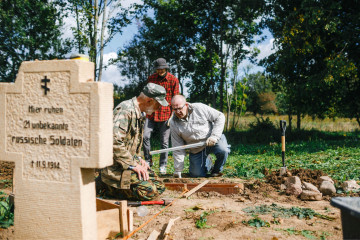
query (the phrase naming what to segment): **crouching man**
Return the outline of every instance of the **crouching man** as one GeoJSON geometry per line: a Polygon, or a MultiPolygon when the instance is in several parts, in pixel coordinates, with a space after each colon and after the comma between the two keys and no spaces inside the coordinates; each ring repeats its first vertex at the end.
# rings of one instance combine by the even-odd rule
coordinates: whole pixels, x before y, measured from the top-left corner
{"type": "MultiPolygon", "coordinates": [[[[224,114],[202,103],[187,103],[185,97],[181,95],[177,95],[172,98],[171,105],[175,115],[170,122],[170,126],[172,145],[174,147],[201,142],[206,142],[206,146],[190,149],[189,162],[190,160],[189,172],[191,177],[206,177],[209,165],[206,161],[209,154],[213,153],[217,157],[210,173],[210,177],[217,177],[222,175],[221,172],[230,152],[226,137],[222,134],[224,126],[225,120],[224,114]]],[[[185,150],[178,150],[173,152],[174,166],[174,177],[181,178],[181,173],[184,168],[184,164],[185,150]]]]}
{"type": "Polygon", "coordinates": [[[160,108],[160,106],[168,106],[168,102],[165,100],[166,90],[162,86],[152,83],[148,83],[139,96],[122,102],[114,109],[113,128],[113,153],[114,165],[102,169],[99,180],[97,178],[97,191],[101,190],[106,195],[117,199],[136,200],[144,201],[151,200],[157,197],[165,191],[165,187],[162,181],[160,181],[153,171],[151,171],[148,163],[139,156],[142,147],[143,129],[145,118],[145,114],[141,113],[151,114],[160,108]]]}

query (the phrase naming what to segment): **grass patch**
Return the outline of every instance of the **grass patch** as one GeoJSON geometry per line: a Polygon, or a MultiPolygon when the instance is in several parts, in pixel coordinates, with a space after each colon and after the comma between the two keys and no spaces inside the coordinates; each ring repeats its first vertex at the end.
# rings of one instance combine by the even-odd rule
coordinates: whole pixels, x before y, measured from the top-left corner
{"type": "MultiPolygon", "coordinates": [[[[326,173],[335,180],[341,181],[352,180],[360,181],[360,131],[346,132],[327,132],[311,129],[313,130],[306,130],[286,132],[286,141],[285,160],[286,166],[290,169],[297,169],[301,168],[315,170],[321,170],[326,173]]],[[[255,131],[250,129],[239,131],[234,131],[226,133],[228,142],[231,146],[231,152],[223,171],[225,177],[229,177],[249,179],[258,178],[264,178],[264,169],[277,170],[282,166],[281,153],[281,132],[278,125],[276,128],[272,127],[255,131]]],[[[155,134],[152,138],[152,150],[156,150],[160,149],[159,137],[155,134]]],[[[169,174],[173,173],[173,165],[172,152],[170,152],[168,158],[168,166],[167,171],[169,174]]],[[[153,155],[154,169],[158,173],[160,154],[153,155]]],[[[184,161],[185,165],[184,173],[188,172],[189,163],[188,154],[187,154],[184,161]]]]}
{"type": "MultiPolygon", "coordinates": [[[[360,150],[359,146],[360,140],[360,133],[349,133],[345,136],[341,133],[329,133],[329,135],[324,134],[323,138],[313,138],[307,141],[286,141],[285,161],[286,165],[289,169],[296,169],[300,168],[316,170],[322,170],[335,180],[343,181],[352,179],[360,181],[360,150]]],[[[279,141],[265,144],[245,144],[234,140],[237,136],[231,135],[232,143],[231,151],[227,163],[224,168],[225,177],[256,178],[264,178],[264,168],[271,170],[278,170],[282,166],[281,155],[281,145],[279,141]]]]}

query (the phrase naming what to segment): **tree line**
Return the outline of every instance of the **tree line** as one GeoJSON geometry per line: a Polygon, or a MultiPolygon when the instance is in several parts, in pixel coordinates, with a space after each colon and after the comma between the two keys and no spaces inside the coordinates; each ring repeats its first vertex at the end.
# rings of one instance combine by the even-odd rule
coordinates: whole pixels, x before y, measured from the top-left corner
{"type": "Polygon", "coordinates": [[[63,58],[70,52],[86,53],[95,64],[95,75],[97,80],[101,82],[102,70],[107,67],[103,65],[103,50],[116,34],[125,34],[122,29],[132,22],[136,22],[138,31],[129,44],[118,49],[117,58],[112,60],[111,64],[116,64],[123,78],[128,83],[123,87],[115,85],[114,100],[119,101],[135,96],[145,84],[148,76],[153,72],[152,63],[157,57],[165,57],[169,63],[171,72],[179,78],[181,92],[185,92],[190,102],[202,102],[217,108],[228,116],[227,129],[236,128],[240,118],[246,111],[256,113],[278,112],[288,115],[290,125],[294,115],[297,119],[297,128],[301,128],[301,118],[305,115],[322,118],[329,117],[342,117],[355,118],[360,126],[360,82],[359,77],[360,21],[358,0],[210,0],[145,0],[140,4],[133,4],[125,9],[118,0],[1,0],[0,5],[0,81],[14,81],[20,63],[27,60],[63,58]],[[261,51],[255,46],[265,39],[258,38],[264,29],[268,29],[274,37],[274,50],[272,54],[259,62],[255,59],[261,51]],[[72,35],[67,39],[61,37],[64,25],[64,20],[68,17],[72,17],[77,25],[71,29],[72,35]],[[265,72],[249,73],[251,69],[239,67],[245,59],[265,67],[265,72]]]}

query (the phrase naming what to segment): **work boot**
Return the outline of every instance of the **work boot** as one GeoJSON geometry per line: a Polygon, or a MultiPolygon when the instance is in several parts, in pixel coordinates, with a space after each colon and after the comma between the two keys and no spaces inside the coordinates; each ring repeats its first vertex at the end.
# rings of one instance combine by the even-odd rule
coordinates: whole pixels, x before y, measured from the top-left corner
{"type": "Polygon", "coordinates": [[[181,172],[174,172],[173,175],[174,178],[183,178],[181,176],[181,172]]]}
{"type": "Polygon", "coordinates": [[[217,173],[211,173],[211,175],[209,176],[214,177],[220,177],[224,174],[220,172],[217,173]]]}
{"type": "Polygon", "coordinates": [[[161,175],[165,175],[166,173],[166,166],[160,166],[159,170],[159,174],[161,175]]]}

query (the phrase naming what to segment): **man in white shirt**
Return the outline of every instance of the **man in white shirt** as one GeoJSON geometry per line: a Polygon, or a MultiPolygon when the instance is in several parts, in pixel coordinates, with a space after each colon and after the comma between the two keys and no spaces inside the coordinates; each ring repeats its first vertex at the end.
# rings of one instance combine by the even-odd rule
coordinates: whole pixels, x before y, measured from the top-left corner
{"type": "MultiPolygon", "coordinates": [[[[211,177],[217,177],[222,175],[221,172],[229,154],[230,150],[225,135],[222,134],[224,126],[225,120],[224,114],[202,103],[187,103],[185,97],[181,95],[177,95],[172,98],[171,105],[175,115],[170,122],[170,126],[172,145],[174,147],[201,142],[206,142],[206,145],[190,149],[190,153],[189,158],[190,162],[189,171],[191,177],[206,177],[207,171],[207,165],[206,160],[209,154],[212,153],[216,155],[216,160],[211,172],[211,177]]],[[[174,166],[174,177],[178,177],[181,178],[181,173],[184,168],[184,164],[185,150],[178,150],[173,152],[174,166]]]]}

